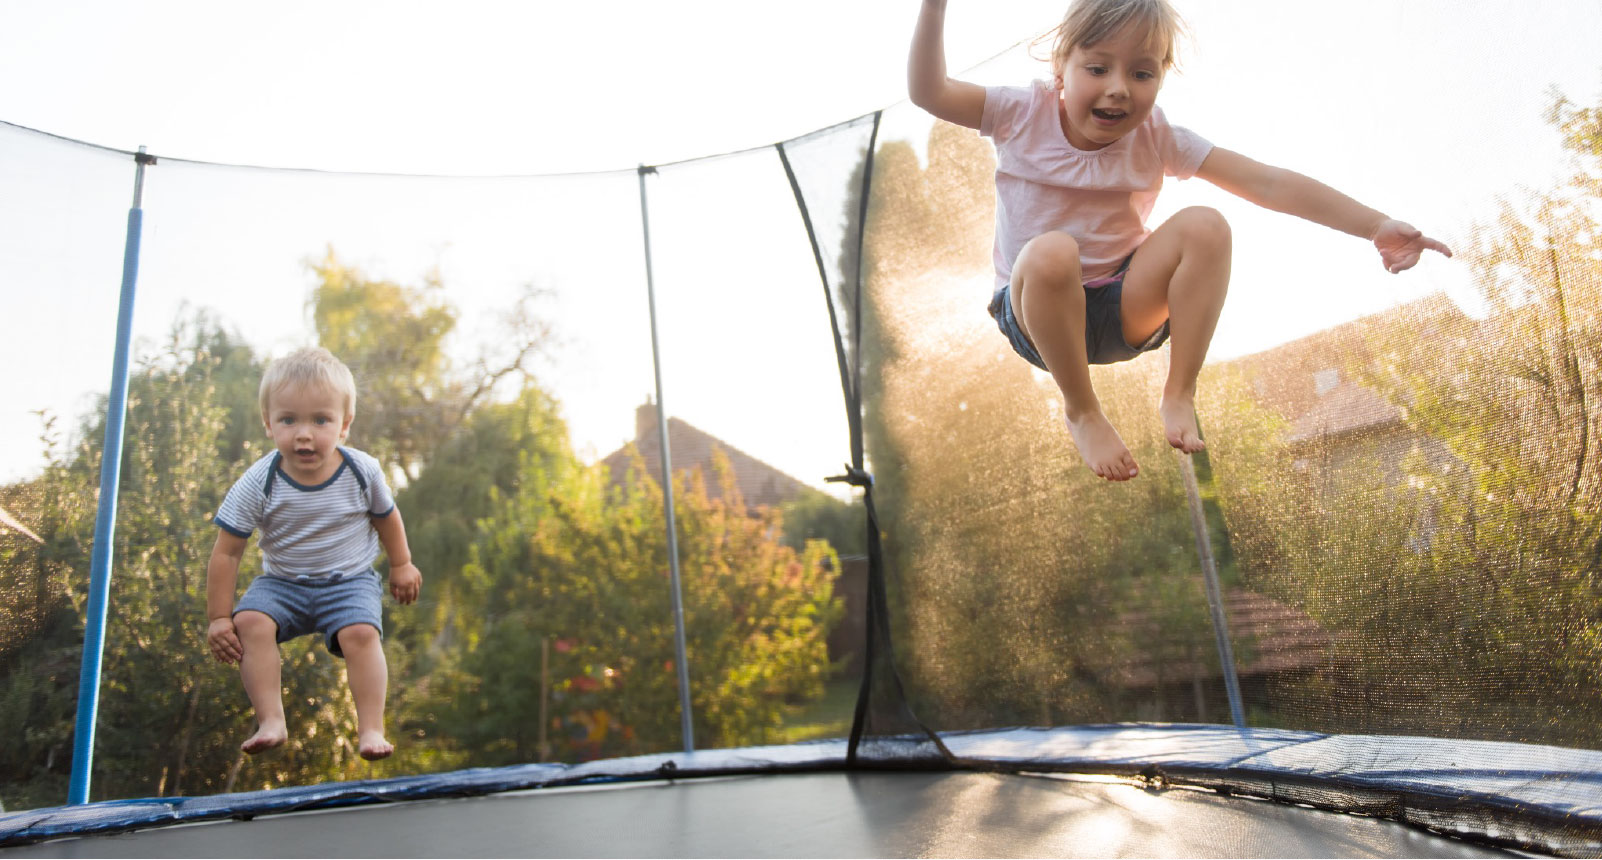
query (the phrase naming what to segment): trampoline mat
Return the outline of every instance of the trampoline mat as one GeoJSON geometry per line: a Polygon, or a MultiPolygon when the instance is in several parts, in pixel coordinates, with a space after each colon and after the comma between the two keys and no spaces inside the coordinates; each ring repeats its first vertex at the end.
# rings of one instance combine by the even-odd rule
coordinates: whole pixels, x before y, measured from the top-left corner
{"type": "Polygon", "coordinates": [[[1122,782],[968,772],[862,772],[858,771],[639,782],[525,791],[471,798],[417,801],[261,816],[252,820],[186,824],[115,835],[67,839],[5,850],[8,857],[385,857],[408,856],[461,857],[1127,857],[1478,857],[1515,855],[1439,836],[1389,821],[1179,788],[1155,791],[1122,782]]]}

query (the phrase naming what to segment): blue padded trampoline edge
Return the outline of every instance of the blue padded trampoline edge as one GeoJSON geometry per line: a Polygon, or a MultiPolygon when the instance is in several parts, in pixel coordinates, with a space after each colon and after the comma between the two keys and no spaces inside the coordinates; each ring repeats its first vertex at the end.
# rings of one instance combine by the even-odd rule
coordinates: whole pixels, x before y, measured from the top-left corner
{"type": "MultiPolygon", "coordinates": [[[[1134,774],[1144,771],[1273,782],[1281,780],[1451,802],[1469,800],[1514,816],[1568,823],[1583,832],[1602,832],[1602,752],[1506,743],[1406,737],[1334,735],[1274,729],[1240,729],[1217,725],[1108,724],[1053,728],[1024,728],[942,733],[942,738],[961,762],[1010,770],[1030,769],[1134,774]]],[[[527,764],[426,775],[185,798],[129,799],[0,814],[0,848],[61,837],[111,833],[175,823],[250,817],[306,809],[485,794],[587,783],[846,769],[846,742],[842,739],[789,745],[657,754],[573,764],[527,764]]],[[[896,760],[871,762],[877,769],[896,768],[896,760]]],[[[928,766],[922,761],[903,763],[908,768],[928,766]]]]}
{"type": "Polygon", "coordinates": [[[657,754],[573,764],[525,764],[376,780],[355,781],[193,797],[123,799],[0,814],[0,848],[63,837],[109,834],[157,826],[356,805],[491,794],[511,791],[580,784],[710,776],[723,774],[835,769],[844,768],[846,746],[843,740],[781,746],[657,754]]]}

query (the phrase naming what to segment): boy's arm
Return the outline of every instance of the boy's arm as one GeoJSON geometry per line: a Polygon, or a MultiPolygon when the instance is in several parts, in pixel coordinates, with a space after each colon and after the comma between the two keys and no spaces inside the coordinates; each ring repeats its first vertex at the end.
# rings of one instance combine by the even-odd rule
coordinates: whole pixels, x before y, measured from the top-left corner
{"type": "Polygon", "coordinates": [[[420,572],[412,562],[411,555],[399,509],[395,507],[385,516],[373,521],[390,566],[390,586],[392,594],[399,603],[408,604],[415,602],[420,594],[422,578],[420,572]]]}
{"type": "Polygon", "coordinates": [[[1332,188],[1297,172],[1262,164],[1232,151],[1215,147],[1202,163],[1196,175],[1239,197],[1262,207],[1300,217],[1373,242],[1387,270],[1393,273],[1404,271],[1416,264],[1424,250],[1432,250],[1450,257],[1453,253],[1442,243],[1426,236],[1407,223],[1392,219],[1332,188]]]}
{"type": "Polygon", "coordinates": [[[949,78],[946,72],[943,39],[945,0],[923,0],[909,56],[908,73],[908,90],[911,101],[941,120],[975,129],[980,128],[986,96],[984,88],[974,84],[949,78]]]}
{"type": "Polygon", "coordinates": [[[207,585],[208,644],[215,658],[224,663],[237,663],[242,655],[242,645],[237,635],[232,616],[239,565],[248,540],[220,528],[208,563],[207,585]]]}

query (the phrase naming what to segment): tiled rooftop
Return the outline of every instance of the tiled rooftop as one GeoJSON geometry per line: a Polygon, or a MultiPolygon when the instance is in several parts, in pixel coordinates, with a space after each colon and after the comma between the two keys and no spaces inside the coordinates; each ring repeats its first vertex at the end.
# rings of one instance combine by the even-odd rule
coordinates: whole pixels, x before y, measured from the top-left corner
{"type": "MultiPolygon", "coordinates": [[[[699,469],[705,481],[710,498],[721,498],[721,493],[712,466],[714,448],[721,450],[730,462],[740,494],[749,508],[776,506],[800,497],[810,489],[802,482],[678,418],[669,417],[667,422],[670,454],[675,474],[699,469]]],[[[656,406],[647,402],[636,409],[635,445],[652,480],[660,482],[662,466],[661,449],[656,406]]],[[[606,456],[602,461],[609,469],[614,484],[621,484],[632,461],[626,446],[606,456]]]]}

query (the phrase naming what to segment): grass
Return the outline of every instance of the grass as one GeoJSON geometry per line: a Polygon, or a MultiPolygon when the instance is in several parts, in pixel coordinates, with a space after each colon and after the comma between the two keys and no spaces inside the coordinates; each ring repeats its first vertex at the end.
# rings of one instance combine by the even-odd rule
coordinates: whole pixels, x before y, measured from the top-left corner
{"type": "Polygon", "coordinates": [[[844,737],[849,734],[860,684],[859,678],[838,678],[828,683],[821,698],[795,707],[785,720],[776,740],[781,743],[789,743],[826,738],[844,737]]]}

